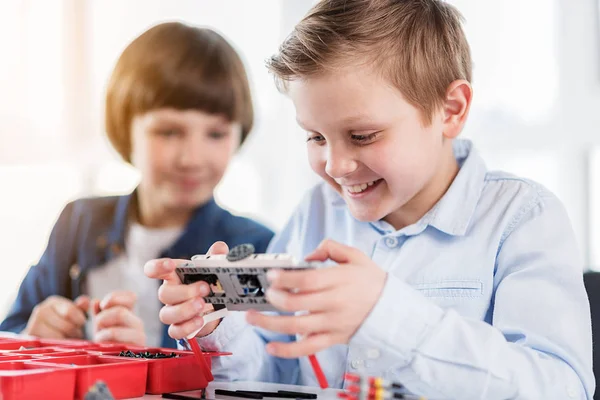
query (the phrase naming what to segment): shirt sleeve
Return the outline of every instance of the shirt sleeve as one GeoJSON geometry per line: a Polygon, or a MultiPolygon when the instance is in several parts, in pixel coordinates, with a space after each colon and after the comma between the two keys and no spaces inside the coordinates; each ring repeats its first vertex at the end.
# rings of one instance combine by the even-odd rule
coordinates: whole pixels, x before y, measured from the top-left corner
{"type": "Polygon", "coordinates": [[[569,220],[560,202],[551,195],[522,210],[510,231],[505,234],[498,251],[491,308],[493,324],[463,317],[453,310],[444,310],[390,273],[380,299],[352,340],[353,345],[386,349],[380,362],[386,363],[393,376],[413,392],[432,398],[489,399],[592,399],[594,384],[591,360],[592,355],[589,305],[582,278],[582,264],[569,220]]]}

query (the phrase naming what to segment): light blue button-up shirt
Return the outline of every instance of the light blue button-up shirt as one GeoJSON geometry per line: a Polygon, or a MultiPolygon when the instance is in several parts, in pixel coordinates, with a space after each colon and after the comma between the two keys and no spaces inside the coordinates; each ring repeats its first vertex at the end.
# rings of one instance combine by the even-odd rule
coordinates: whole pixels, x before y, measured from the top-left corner
{"type": "MultiPolygon", "coordinates": [[[[318,185],[303,200],[285,228],[270,245],[270,252],[284,252],[302,258],[314,250],[323,239],[329,238],[362,250],[389,274],[380,299],[348,345],[338,345],[317,354],[331,387],[344,387],[344,372],[363,373],[401,382],[411,391],[435,399],[592,399],[593,387],[590,311],[582,279],[582,262],[568,217],[560,201],[539,184],[504,173],[488,171],[469,141],[455,141],[454,152],[461,168],[453,183],[439,202],[416,223],[397,231],[385,222],[359,222],[351,216],[342,198],[325,184],[318,185]]],[[[215,360],[214,373],[219,380],[257,380],[318,385],[308,359],[288,360],[275,358],[264,352],[267,341],[290,341],[296,338],[253,328],[245,323],[243,313],[234,312],[209,336],[200,340],[202,347],[234,352],[233,356],[215,360]]]]}

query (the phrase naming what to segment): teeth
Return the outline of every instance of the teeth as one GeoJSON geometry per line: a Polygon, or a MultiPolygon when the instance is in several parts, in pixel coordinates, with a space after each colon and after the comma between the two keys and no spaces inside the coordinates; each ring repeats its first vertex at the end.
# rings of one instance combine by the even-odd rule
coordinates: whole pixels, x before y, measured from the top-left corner
{"type": "Polygon", "coordinates": [[[376,181],[370,181],[372,182],[364,183],[359,185],[347,186],[347,190],[351,193],[359,193],[367,189],[367,187],[373,186],[374,185],[376,181]]]}

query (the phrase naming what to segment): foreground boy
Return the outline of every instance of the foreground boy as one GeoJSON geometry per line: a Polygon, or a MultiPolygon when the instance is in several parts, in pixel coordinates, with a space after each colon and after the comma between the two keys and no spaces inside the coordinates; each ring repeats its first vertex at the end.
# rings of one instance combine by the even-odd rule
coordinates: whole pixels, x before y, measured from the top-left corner
{"type": "MultiPolygon", "coordinates": [[[[338,266],[321,270],[273,273],[267,299],[286,314],[233,313],[218,325],[211,323],[198,334],[202,347],[234,352],[234,356],[223,359],[214,369],[221,378],[316,385],[315,378],[306,356],[316,352],[331,385],[342,388],[345,371],[357,371],[402,382],[410,391],[435,399],[591,399],[594,385],[591,363],[591,340],[589,308],[582,280],[582,264],[567,214],[557,198],[537,183],[499,172],[489,172],[469,141],[455,140],[465,125],[472,98],[470,53],[456,9],[443,2],[434,0],[333,0],[318,2],[268,63],[280,87],[294,101],[298,123],[306,132],[310,165],[325,181],[306,196],[281,234],[271,243],[270,251],[290,253],[296,257],[335,262],[338,266]]],[[[148,276],[166,280],[158,295],[165,306],[160,314],[175,339],[191,334],[201,319],[191,305],[209,290],[205,287],[193,289],[177,283],[174,260],[157,260],[145,265],[148,276]]],[[[227,251],[221,242],[213,247],[213,254],[227,251]]]]}

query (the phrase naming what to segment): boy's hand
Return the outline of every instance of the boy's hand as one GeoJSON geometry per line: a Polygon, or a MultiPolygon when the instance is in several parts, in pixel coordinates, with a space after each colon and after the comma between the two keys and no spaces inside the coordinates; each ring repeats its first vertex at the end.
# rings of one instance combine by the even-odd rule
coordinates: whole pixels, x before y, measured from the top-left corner
{"type": "Polygon", "coordinates": [[[139,345],[141,346],[145,345],[146,339],[142,320],[134,314],[133,310],[137,297],[135,293],[130,291],[114,291],[105,296],[101,301],[96,299],[92,301],[93,312],[95,316],[94,325],[94,340],[100,342],[115,342],[139,345]]]}
{"type": "Polygon", "coordinates": [[[337,344],[347,344],[377,302],[385,284],[387,273],[376,265],[371,259],[357,249],[326,239],[306,260],[323,261],[330,259],[340,265],[322,269],[299,271],[288,271],[278,270],[270,272],[268,276],[271,285],[267,293],[267,299],[274,307],[287,312],[308,311],[308,314],[291,316],[272,316],[252,311],[247,313],[247,319],[250,324],[272,331],[288,334],[300,334],[305,336],[302,340],[290,343],[282,343],[272,342],[267,345],[267,351],[274,356],[292,358],[309,355],[337,344]]]}
{"type": "Polygon", "coordinates": [[[23,334],[44,338],[61,339],[75,338],[79,339],[83,338],[83,327],[86,321],[85,311],[89,308],[90,300],[88,296],[79,296],[75,301],[59,296],[50,296],[34,308],[23,334]]]}
{"type": "MultiPolygon", "coordinates": [[[[151,278],[164,280],[158,292],[159,300],[165,305],[161,310],[159,316],[161,321],[169,326],[168,332],[171,337],[175,339],[185,338],[203,326],[203,321],[202,315],[213,311],[212,304],[208,304],[202,299],[210,293],[210,287],[204,282],[198,282],[187,285],[181,284],[179,278],[175,272],[176,266],[186,260],[159,259],[150,261],[144,267],[145,274],[151,278]]],[[[228,254],[228,246],[223,242],[217,242],[212,245],[207,254],[228,254]]],[[[219,319],[208,323],[196,336],[201,337],[208,335],[219,325],[219,319]]]]}

